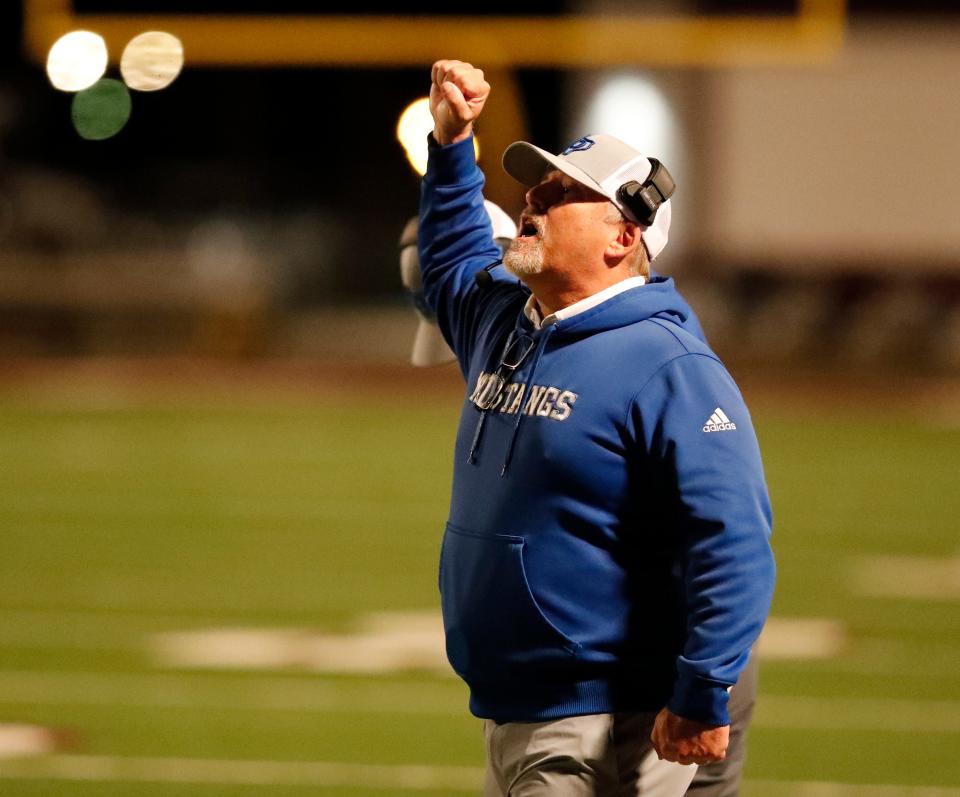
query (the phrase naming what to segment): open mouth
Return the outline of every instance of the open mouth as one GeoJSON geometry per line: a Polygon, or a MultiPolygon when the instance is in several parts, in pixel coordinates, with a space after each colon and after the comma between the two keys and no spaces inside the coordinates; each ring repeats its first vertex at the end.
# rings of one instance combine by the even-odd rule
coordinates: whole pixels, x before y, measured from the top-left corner
{"type": "Polygon", "coordinates": [[[538,237],[540,234],[540,226],[530,217],[525,216],[521,217],[519,230],[517,238],[526,239],[538,237]]]}

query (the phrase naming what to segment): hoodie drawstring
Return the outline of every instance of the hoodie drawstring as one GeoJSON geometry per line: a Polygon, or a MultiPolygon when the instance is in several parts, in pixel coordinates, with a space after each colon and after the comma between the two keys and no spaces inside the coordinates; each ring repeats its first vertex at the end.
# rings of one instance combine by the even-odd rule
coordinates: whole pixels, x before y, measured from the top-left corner
{"type": "MultiPolygon", "coordinates": [[[[497,401],[493,401],[489,404],[481,404],[478,399],[473,401],[480,411],[480,417],[476,426],[467,460],[469,464],[474,464],[476,457],[476,453],[488,412],[495,407],[497,401]]],[[[500,363],[487,378],[489,380],[498,379],[500,371],[517,339],[517,333],[515,329],[508,337],[501,355],[500,363]]],[[[481,387],[479,382],[476,389],[477,396],[483,396],[490,387],[489,382],[481,387]]],[[[516,365],[511,372],[516,371],[516,365]]]]}
{"type": "MultiPolygon", "coordinates": [[[[530,374],[527,384],[532,384],[531,379],[535,372],[547,339],[552,332],[555,325],[551,324],[543,329],[541,334],[535,341],[531,340],[525,351],[517,353],[516,364],[509,366],[509,374],[501,377],[500,371],[519,338],[513,332],[508,339],[501,357],[501,365],[488,378],[500,381],[499,399],[493,399],[489,405],[482,403],[480,398],[474,399],[474,404],[478,407],[480,414],[473,436],[467,460],[469,464],[474,464],[488,413],[497,409],[503,397],[503,391],[507,382],[511,381],[515,371],[533,349],[534,355],[530,374]]],[[[501,477],[505,472],[511,457],[519,423],[519,417],[524,410],[521,406],[510,440],[509,446],[501,472],[501,477]]],[[[477,394],[482,397],[489,388],[488,384],[481,389],[478,385],[477,394]]]]}
{"type": "MultiPolygon", "coordinates": [[[[530,373],[527,379],[528,391],[533,389],[535,374],[547,340],[556,327],[555,322],[543,329],[532,360],[530,373]]],[[[500,476],[504,477],[511,461],[520,425],[524,414],[524,407],[521,403],[501,468],[500,476]]]]}
{"type": "Polygon", "coordinates": [[[480,416],[474,432],[468,457],[468,463],[472,465],[475,461],[475,456],[481,435],[482,430],[485,422],[488,410],[480,410],[480,416]]]}

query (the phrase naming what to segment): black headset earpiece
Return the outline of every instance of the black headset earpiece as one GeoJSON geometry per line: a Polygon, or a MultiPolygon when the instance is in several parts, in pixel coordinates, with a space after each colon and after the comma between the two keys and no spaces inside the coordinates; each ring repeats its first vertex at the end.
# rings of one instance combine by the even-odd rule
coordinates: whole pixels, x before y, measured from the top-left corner
{"type": "Polygon", "coordinates": [[[647,227],[651,226],[661,205],[673,194],[676,188],[675,182],[666,167],[658,159],[648,158],[652,166],[651,172],[644,182],[630,181],[620,186],[617,192],[617,198],[633,215],[638,223],[647,227]]]}

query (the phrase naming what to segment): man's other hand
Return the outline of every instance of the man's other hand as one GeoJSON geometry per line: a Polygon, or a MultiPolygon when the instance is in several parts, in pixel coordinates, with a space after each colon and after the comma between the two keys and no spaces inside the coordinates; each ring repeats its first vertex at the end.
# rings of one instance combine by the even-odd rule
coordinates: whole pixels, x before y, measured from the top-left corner
{"type": "Polygon", "coordinates": [[[714,726],[683,718],[664,708],[657,715],[651,737],[652,742],[659,758],[683,764],[707,764],[724,760],[729,739],[729,725],[721,726],[714,726]]]}
{"type": "Polygon", "coordinates": [[[490,85],[485,81],[483,72],[470,64],[455,60],[441,60],[433,64],[431,77],[430,108],[434,121],[434,137],[440,145],[456,143],[469,137],[472,132],[473,122],[480,114],[490,92],[490,85]]]}

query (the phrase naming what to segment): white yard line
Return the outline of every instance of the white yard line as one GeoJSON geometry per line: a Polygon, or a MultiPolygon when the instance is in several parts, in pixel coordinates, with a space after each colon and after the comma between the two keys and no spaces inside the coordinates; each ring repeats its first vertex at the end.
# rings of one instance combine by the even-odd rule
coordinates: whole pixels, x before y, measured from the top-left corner
{"type": "Polygon", "coordinates": [[[22,724],[0,723],[0,761],[9,758],[47,754],[63,748],[67,735],[63,732],[40,726],[22,724]]]}
{"type": "MultiPolygon", "coordinates": [[[[380,496],[371,493],[363,495],[363,500],[319,496],[303,498],[239,495],[217,495],[209,507],[209,511],[216,512],[218,516],[298,521],[362,519],[368,516],[371,506],[379,507],[382,511],[392,513],[402,510],[432,510],[437,503],[431,498],[380,496]]],[[[125,493],[121,496],[113,493],[64,495],[60,491],[19,492],[15,502],[5,511],[16,516],[39,517],[54,521],[64,513],[72,518],[90,516],[99,520],[141,519],[145,515],[155,518],[181,517],[192,512],[176,502],[146,494],[125,493]]]]}
{"type": "MultiPolygon", "coordinates": [[[[223,669],[297,669],[312,672],[379,673],[416,669],[449,673],[445,652],[442,622],[438,611],[421,612],[383,612],[360,617],[356,632],[347,634],[330,634],[308,629],[232,628],[214,628],[152,635],[147,641],[148,651],[159,664],[170,667],[223,669]]],[[[846,644],[843,624],[831,618],[772,618],[768,620],[759,644],[760,655],[767,659],[823,659],[837,656],[846,644]]]]}
{"type": "Polygon", "coordinates": [[[438,610],[416,612],[384,612],[361,616],[353,633],[332,634],[313,629],[217,628],[150,635],[147,642],[148,653],[161,665],[172,667],[247,670],[279,669],[339,673],[382,673],[409,670],[426,670],[443,673],[450,671],[445,652],[443,624],[438,610]]]}
{"type": "MultiPolygon", "coordinates": [[[[821,673],[840,674],[844,673],[883,676],[896,676],[899,682],[942,680],[950,682],[958,679],[957,661],[960,656],[960,646],[949,637],[932,633],[928,638],[917,640],[905,637],[885,636],[858,637],[850,647],[848,654],[837,658],[817,662],[817,671],[821,673]]],[[[783,663],[783,669],[789,668],[801,672],[802,661],[783,663]]]]}
{"type": "Polygon", "coordinates": [[[128,708],[187,708],[250,711],[351,712],[445,716],[458,716],[466,712],[467,689],[452,681],[440,684],[419,682],[407,684],[374,681],[348,682],[317,678],[262,676],[209,681],[195,676],[163,673],[101,673],[0,671],[0,704],[19,705],[107,705],[128,708]]]}
{"type": "Polygon", "coordinates": [[[795,781],[757,780],[749,779],[744,782],[743,797],[960,797],[960,788],[947,786],[914,786],[895,784],[856,784],[816,781],[795,781]]]}
{"type": "Polygon", "coordinates": [[[960,601],[960,557],[878,556],[861,556],[853,559],[851,569],[851,583],[854,590],[859,594],[871,597],[884,597],[949,601],[960,601]]]}
{"type": "Polygon", "coordinates": [[[786,729],[822,729],[930,733],[960,733],[960,701],[934,701],[891,698],[821,698],[801,696],[767,695],[761,694],[758,699],[753,724],[759,727],[786,729]]]}
{"type": "Polygon", "coordinates": [[[4,762],[0,769],[0,779],[173,783],[381,788],[399,790],[424,790],[428,789],[477,790],[482,782],[482,769],[471,767],[417,765],[379,765],[320,762],[194,759],[66,755],[55,755],[38,759],[4,762]]]}
{"type": "Polygon", "coordinates": [[[832,618],[786,617],[770,616],[767,621],[758,643],[758,651],[761,659],[826,659],[834,657],[841,653],[845,645],[846,635],[843,623],[832,618]]]}
{"type": "MultiPolygon", "coordinates": [[[[251,785],[357,788],[380,788],[397,791],[412,791],[433,789],[476,792],[482,783],[483,773],[479,767],[416,765],[377,765],[328,762],[268,761],[63,755],[54,755],[41,758],[6,761],[0,767],[0,780],[40,780],[251,785]]],[[[960,797],[960,788],[885,784],[855,784],[811,781],[747,780],[744,789],[745,797],[760,795],[775,797],[960,797]]]]}
{"type": "MultiPolygon", "coordinates": [[[[332,713],[403,714],[442,717],[467,717],[467,689],[455,683],[359,681],[313,678],[251,677],[209,681],[202,677],[161,673],[83,673],[0,671],[0,705],[109,706],[133,709],[213,709],[238,712],[281,711],[332,713]]],[[[909,700],[900,698],[861,698],[760,694],[753,723],[758,727],[802,729],[832,729],[899,732],[960,734],[960,701],[909,700]]]]}
{"type": "MultiPolygon", "coordinates": [[[[378,673],[420,669],[450,675],[445,653],[442,626],[438,610],[415,612],[381,612],[361,616],[353,633],[333,634],[315,628],[221,627],[148,634],[145,643],[149,656],[161,666],[175,668],[237,670],[274,670],[341,673],[378,673]]],[[[23,610],[0,610],[0,645],[11,647],[33,647],[96,650],[130,649],[133,634],[121,635],[102,622],[103,612],[50,612],[23,610]],[[57,620],[70,617],[77,618],[70,629],[64,629],[57,620]],[[95,623],[90,621],[91,616],[101,618],[95,623]]],[[[792,618],[770,617],[760,641],[760,652],[764,659],[790,660],[829,659],[841,653],[845,638],[843,624],[828,618],[792,618]]],[[[136,624],[125,617],[123,628],[136,628],[136,624]]]]}

